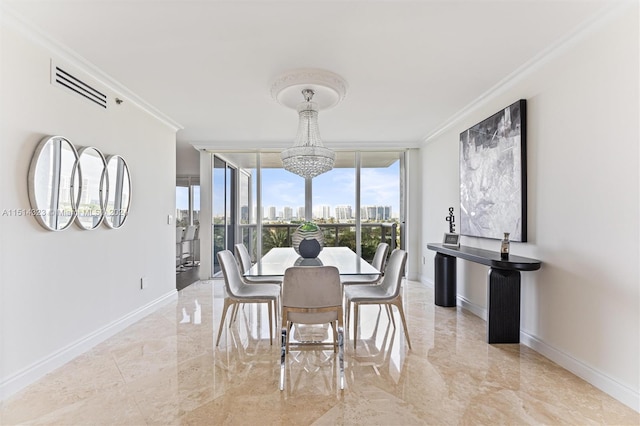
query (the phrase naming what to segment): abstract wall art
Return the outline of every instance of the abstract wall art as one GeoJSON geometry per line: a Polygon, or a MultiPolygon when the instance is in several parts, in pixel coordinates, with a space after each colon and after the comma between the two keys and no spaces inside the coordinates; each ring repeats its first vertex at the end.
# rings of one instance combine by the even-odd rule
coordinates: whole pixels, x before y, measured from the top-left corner
{"type": "Polygon", "coordinates": [[[527,242],[526,167],[526,101],[521,99],[465,131],[460,134],[460,234],[469,236],[501,239],[505,232],[509,232],[512,241],[527,242]]]}

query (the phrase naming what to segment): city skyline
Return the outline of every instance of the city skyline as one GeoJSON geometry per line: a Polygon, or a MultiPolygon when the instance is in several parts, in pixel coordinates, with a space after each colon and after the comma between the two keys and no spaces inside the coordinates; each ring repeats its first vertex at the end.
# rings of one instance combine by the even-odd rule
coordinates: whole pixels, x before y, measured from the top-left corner
{"type": "MultiPolygon", "coordinates": [[[[313,207],[312,217],[315,219],[329,219],[333,218],[338,220],[355,219],[354,211],[354,207],[350,205],[341,205],[333,207],[333,213],[330,205],[322,205],[313,207]]],[[[263,219],[272,220],[289,220],[293,219],[300,220],[304,219],[304,206],[293,207],[291,206],[285,206],[281,209],[277,209],[276,206],[266,206],[262,208],[263,212],[263,219]]],[[[383,206],[381,205],[364,205],[360,207],[361,219],[374,220],[386,220],[394,218],[398,218],[398,213],[393,211],[390,205],[383,206]]],[[[253,213],[255,216],[255,207],[253,213]]]]}
{"type": "MultiPolygon", "coordinates": [[[[263,208],[274,206],[277,212],[284,212],[284,207],[291,207],[293,211],[293,216],[297,216],[298,208],[305,205],[304,179],[283,169],[263,169],[262,174],[263,189],[262,194],[262,204],[263,208]]],[[[399,160],[386,168],[362,168],[360,189],[361,197],[361,206],[390,206],[393,214],[399,214],[399,160]]],[[[355,206],[355,182],[354,169],[344,168],[339,168],[315,177],[312,182],[313,188],[312,202],[314,209],[319,206],[329,206],[335,212],[336,206],[355,206]]],[[[176,194],[176,209],[188,209],[188,191],[186,187],[177,187],[176,194]]],[[[194,206],[198,207],[200,203],[199,186],[194,193],[194,206]]],[[[214,190],[224,191],[224,185],[214,182],[214,190]]],[[[224,213],[214,206],[214,216],[224,213]]],[[[253,184],[255,188],[255,175],[253,175],[253,184]]]]}

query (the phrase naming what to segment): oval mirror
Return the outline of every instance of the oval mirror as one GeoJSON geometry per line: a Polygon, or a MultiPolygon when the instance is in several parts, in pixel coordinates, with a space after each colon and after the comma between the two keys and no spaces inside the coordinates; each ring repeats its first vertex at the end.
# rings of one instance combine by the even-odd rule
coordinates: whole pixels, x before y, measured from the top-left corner
{"type": "Polygon", "coordinates": [[[76,224],[83,229],[92,230],[98,227],[104,219],[104,208],[107,179],[106,168],[107,166],[105,158],[99,150],[93,147],[85,147],[78,150],[80,172],[82,177],[82,189],[79,196],[79,200],[76,218],[76,224]]]}
{"type": "Polygon", "coordinates": [[[37,147],[32,158],[29,171],[28,187],[29,197],[32,209],[32,213],[43,227],[49,230],[60,231],[68,228],[74,220],[77,210],[78,195],[81,189],[81,173],[78,167],[78,154],[73,144],[64,137],[52,136],[43,138],[37,147]]]}
{"type": "Polygon", "coordinates": [[[127,217],[130,205],[131,191],[131,181],[128,167],[124,159],[118,155],[112,155],[107,158],[107,178],[108,186],[105,209],[105,223],[112,228],[118,228],[123,225],[127,217]]]}

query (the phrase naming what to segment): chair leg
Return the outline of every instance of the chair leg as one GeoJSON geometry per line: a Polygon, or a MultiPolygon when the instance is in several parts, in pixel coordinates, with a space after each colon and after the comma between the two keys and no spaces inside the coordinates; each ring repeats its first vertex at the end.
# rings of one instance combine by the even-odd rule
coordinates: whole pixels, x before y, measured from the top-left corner
{"type": "Polygon", "coordinates": [[[405,334],[409,348],[410,349],[411,349],[411,345],[408,330],[406,321],[402,304],[402,299],[399,297],[394,303],[398,309],[398,310],[400,314],[404,329],[405,334]]]}
{"type": "Polygon", "coordinates": [[[236,321],[238,312],[240,307],[240,303],[236,303],[234,306],[230,319],[230,323],[229,325],[230,327],[232,323],[236,321]]]}
{"type": "Polygon", "coordinates": [[[286,349],[287,343],[287,328],[282,326],[281,333],[281,339],[280,374],[280,391],[284,391],[285,375],[285,367],[286,357],[287,347],[286,349]]]}
{"type": "Polygon", "coordinates": [[[394,317],[391,306],[390,304],[385,304],[387,314],[391,321],[395,329],[396,326],[394,317]]]}
{"type": "Polygon", "coordinates": [[[218,346],[224,324],[224,323],[229,306],[232,304],[229,299],[230,298],[225,298],[224,301],[223,310],[221,319],[219,327],[219,330],[216,343],[216,347],[218,346]]]}
{"type": "Polygon", "coordinates": [[[347,299],[346,306],[346,310],[344,313],[344,325],[346,333],[347,338],[351,339],[350,338],[350,321],[351,301],[347,299]]]}
{"type": "Polygon", "coordinates": [[[283,336],[285,339],[284,344],[286,353],[290,352],[289,351],[289,338],[291,330],[291,328],[293,324],[288,321],[287,313],[283,308],[281,322],[282,322],[281,327],[283,331],[283,336]]]}
{"type": "Polygon", "coordinates": [[[359,319],[359,304],[356,302],[354,302],[354,322],[353,326],[354,330],[354,350],[356,349],[357,339],[359,319]]]}
{"type": "Polygon", "coordinates": [[[350,326],[350,314],[351,304],[350,300],[347,299],[345,305],[346,310],[345,311],[345,328],[347,332],[347,336],[349,334],[350,326]]]}
{"type": "Polygon", "coordinates": [[[338,352],[339,374],[339,385],[341,390],[345,389],[344,388],[344,380],[345,382],[344,373],[344,333],[342,325],[338,325],[338,352]]]}
{"type": "Polygon", "coordinates": [[[338,324],[337,326],[338,321],[333,321],[329,323],[332,329],[333,341],[333,345],[334,353],[338,353],[338,334],[337,336],[338,324]]]}
{"type": "Polygon", "coordinates": [[[267,303],[268,307],[269,328],[270,338],[270,345],[274,344],[273,343],[273,322],[272,324],[273,312],[272,301],[268,301],[267,303]]]}

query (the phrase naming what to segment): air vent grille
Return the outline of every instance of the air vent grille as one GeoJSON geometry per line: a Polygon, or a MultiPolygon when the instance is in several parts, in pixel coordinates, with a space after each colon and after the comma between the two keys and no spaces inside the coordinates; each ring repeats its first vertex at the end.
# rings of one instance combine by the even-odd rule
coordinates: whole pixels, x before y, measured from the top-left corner
{"type": "Polygon", "coordinates": [[[66,90],[70,90],[77,94],[106,109],[107,107],[107,95],[94,87],[95,86],[84,81],[65,70],[59,66],[52,63],[52,83],[66,90]]]}

